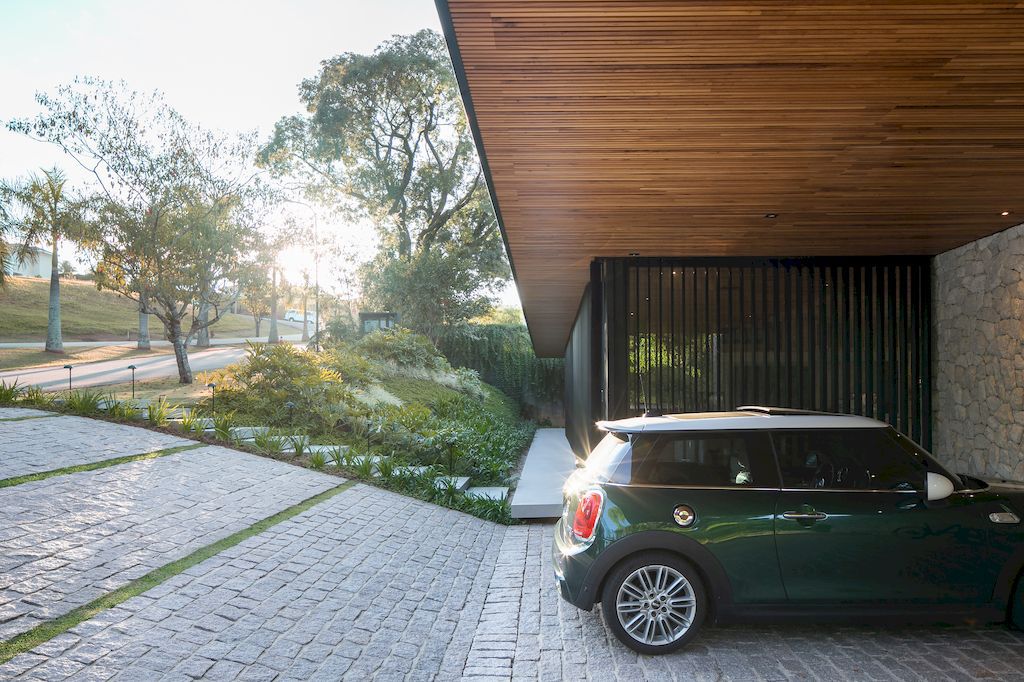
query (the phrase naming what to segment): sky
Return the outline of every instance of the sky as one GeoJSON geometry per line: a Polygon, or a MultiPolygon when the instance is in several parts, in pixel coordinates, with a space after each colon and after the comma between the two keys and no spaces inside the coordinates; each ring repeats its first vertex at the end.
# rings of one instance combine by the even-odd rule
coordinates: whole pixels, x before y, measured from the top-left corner
{"type": "MultiPolygon", "coordinates": [[[[256,129],[267,137],[278,118],[301,110],[296,89],[300,80],[317,72],[320,61],[345,51],[368,53],[389,37],[429,28],[441,31],[434,0],[101,0],[0,0],[0,121],[37,114],[34,94],[85,75],[128,82],[135,90],[162,90],[170,104],[187,118],[205,126],[231,132],[256,129]]],[[[56,164],[66,169],[73,180],[85,177],[72,171],[73,162],[56,148],[1,129],[0,134],[0,177],[10,178],[56,164]]],[[[365,239],[365,226],[336,226],[341,234],[350,233],[353,239],[365,239]]],[[[514,290],[502,294],[504,302],[515,303],[514,290]]],[[[302,257],[291,253],[291,261],[302,257]]]]}

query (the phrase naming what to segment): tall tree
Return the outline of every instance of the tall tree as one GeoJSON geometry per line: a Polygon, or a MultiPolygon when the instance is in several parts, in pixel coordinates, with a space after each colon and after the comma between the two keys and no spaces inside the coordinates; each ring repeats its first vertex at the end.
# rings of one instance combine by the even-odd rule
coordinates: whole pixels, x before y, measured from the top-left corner
{"type": "Polygon", "coordinates": [[[217,322],[237,295],[236,278],[253,233],[246,211],[258,191],[253,160],[253,135],[233,137],[196,127],[165,103],[160,93],[144,94],[129,89],[125,84],[86,78],[58,88],[54,94],[37,94],[37,101],[43,110],[35,119],[10,121],[8,128],[58,145],[94,177],[103,197],[99,215],[103,241],[98,248],[97,284],[136,300],[142,311],[155,315],[163,324],[166,338],[173,344],[181,383],[193,381],[187,350],[188,344],[200,330],[217,322]],[[195,313],[205,304],[212,311],[204,320],[195,313]]]}
{"type": "Polygon", "coordinates": [[[53,353],[63,353],[60,307],[60,267],[59,250],[62,239],[86,243],[92,226],[86,219],[87,201],[70,190],[65,174],[56,167],[14,182],[0,184],[0,192],[8,197],[15,210],[7,212],[7,230],[20,235],[21,241],[15,256],[23,261],[30,257],[34,246],[38,244],[47,244],[51,251],[51,264],[47,332],[45,351],[53,353]]]}
{"type": "Polygon", "coordinates": [[[262,320],[270,313],[270,305],[268,269],[264,262],[255,261],[246,265],[239,279],[240,301],[248,310],[253,317],[255,328],[255,336],[259,337],[262,320]]]}
{"type": "MultiPolygon", "coordinates": [[[[381,234],[381,248],[372,272],[399,270],[411,289],[367,287],[377,305],[398,310],[405,320],[438,320],[442,326],[420,330],[435,335],[446,325],[465,316],[457,309],[439,310],[437,298],[425,294],[421,284],[435,292],[446,282],[425,282],[418,278],[442,262],[454,276],[443,293],[442,299],[465,297],[475,311],[484,305],[495,282],[509,277],[501,241],[444,41],[436,32],[427,30],[386,41],[371,55],[345,53],[324,62],[318,75],[302,82],[299,92],[309,114],[280,119],[272,139],[260,153],[260,160],[277,174],[301,179],[310,194],[322,196],[334,191],[354,200],[363,217],[374,221],[381,234]]],[[[364,281],[372,286],[377,279],[371,274],[364,281]]]]}

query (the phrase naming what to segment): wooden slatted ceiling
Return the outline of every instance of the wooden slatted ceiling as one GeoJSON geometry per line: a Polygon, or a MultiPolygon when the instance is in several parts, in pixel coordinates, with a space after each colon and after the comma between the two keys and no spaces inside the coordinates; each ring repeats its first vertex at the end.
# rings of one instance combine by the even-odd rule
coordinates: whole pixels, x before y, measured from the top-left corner
{"type": "Polygon", "coordinates": [[[535,347],[542,356],[561,356],[594,256],[754,256],[935,254],[1020,222],[1024,214],[1024,2],[741,2],[542,0],[437,0],[486,161],[535,347]]]}

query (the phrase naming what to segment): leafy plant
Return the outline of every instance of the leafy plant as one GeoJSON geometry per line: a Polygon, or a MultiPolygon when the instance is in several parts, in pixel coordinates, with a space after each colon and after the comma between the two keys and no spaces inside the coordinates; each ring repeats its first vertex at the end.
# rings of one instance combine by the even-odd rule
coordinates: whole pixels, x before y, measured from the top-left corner
{"type": "Polygon", "coordinates": [[[125,401],[118,400],[111,394],[106,398],[108,406],[108,415],[114,419],[121,421],[129,421],[135,419],[138,409],[134,401],[127,400],[125,401]]]}
{"type": "Polygon", "coordinates": [[[164,396],[160,396],[156,402],[150,402],[147,406],[147,419],[152,425],[164,427],[168,424],[170,412],[173,409],[164,396]]]}
{"type": "Polygon", "coordinates": [[[388,330],[379,330],[366,335],[356,344],[356,348],[369,357],[391,363],[403,367],[416,367],[425,369],[442,370],[450,369],[449,363],[428,338],[404,328],[396,328],[388,330]]]}
{"type": "Polygon", "coordinates": [[[284,437],[267,430],[268,431],[258,431],[253,434],[253,445],[262,452],[273,455],[278,455],[283,452],[286,442],[284,437]]]}
{"type": "Polygon", "coordinates": [[[348,452],[341,446],[337,446],[330,451],[330,457],[335,466],[339,467],[339,468],[346,464],[345,456],[348,452]]]}
{"type": "Polygon", "coordinates": [[[12,405],[16,403],[23,393],[23,387],[19,386],[18,380],[16,378],[10,385],[4,381],[0,381],[0,405],[12,405]]]}
{"type": "Polygon", "coordinates": [[[391,480],[394,476],[395,470],[395,463],[392,456],[385,456],[380,459],[377,464],[377,470],[378,476],[386,482],[391,480]]]}
{"type": "Polygon", "coordinates": [[[367,481],[373,477],[374,469],[374,462],[371,456],[368,454],[357,458],[352,468],[356,476],[367,481]]]}
{"type": "Polygon", "coordinates": [[[325,465],[325,458],[323,452],[315,452],[310,455],[309,460],[309,464],[312,469],[319,470],[323,469],[325,465]]]}
{"type": "Polygon", "coordinates": [[[507,525],[513,522],[511,511],[510,502],[507,496],[500,500],[495,500],[487,498],[480,498],[465,496],[466,506],[463,510],[476,516],[492,522],[505,524],[507,525]]]}
{"type": "Polygon", "coordinates": [[[213,423],[214,433],[217,439],[225,441],[232,441],[232,429],[235,424],[235,413],[232,411],[213,416],[213,423]]]}
{"type": "Polygon", "coordinates": [[[180,424],[183,431],[187,433],[194,433],[201,430],[205,422],[199,416],[197,410],[193,409],[183,410],[180,424]]]}
{"type": "Polygon", "coordinates": [[[85,415],[92,415],[98,413],[101,405],[104,399],[100,392],[86,389],[80,389],[69,392],[66,399],[65,404],[66,409],[74,414],[85,415]]]}
{"type": "MultiPolygon", "coordinates": [[[[289,437],[288,439],[294,450],[294,454],[298,457],[300,457],[307,453],[309,446],[309,441],[308,436],[301,434],[296,434],[289,437]]],[[[323,459],[322,454],[321,456],[321,462],[323,459]]],[[[319,453],[313,453],[314,455],[319,453]]]]}
{"type": "Polygon", "coordinates": [[[20,403],[46,408],[52,408],[55,404],[57,398],[56,394],[44,392],[42,389],[36,386],[30,386],[24,390],[20,403]]]}

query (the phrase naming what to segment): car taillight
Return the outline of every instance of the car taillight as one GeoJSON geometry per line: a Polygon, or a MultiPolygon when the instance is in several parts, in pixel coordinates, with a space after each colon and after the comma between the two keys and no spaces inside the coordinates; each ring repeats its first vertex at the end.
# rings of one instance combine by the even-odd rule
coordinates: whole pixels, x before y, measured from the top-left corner
{"type": "Polygon", "coordinates": [[[601,492],[592,490],[583,494],[578,504],[572,527],[573,534],[578,538],[584,540],[590,540],[593,536],[600,513],[603,500],[601,492]]]}

